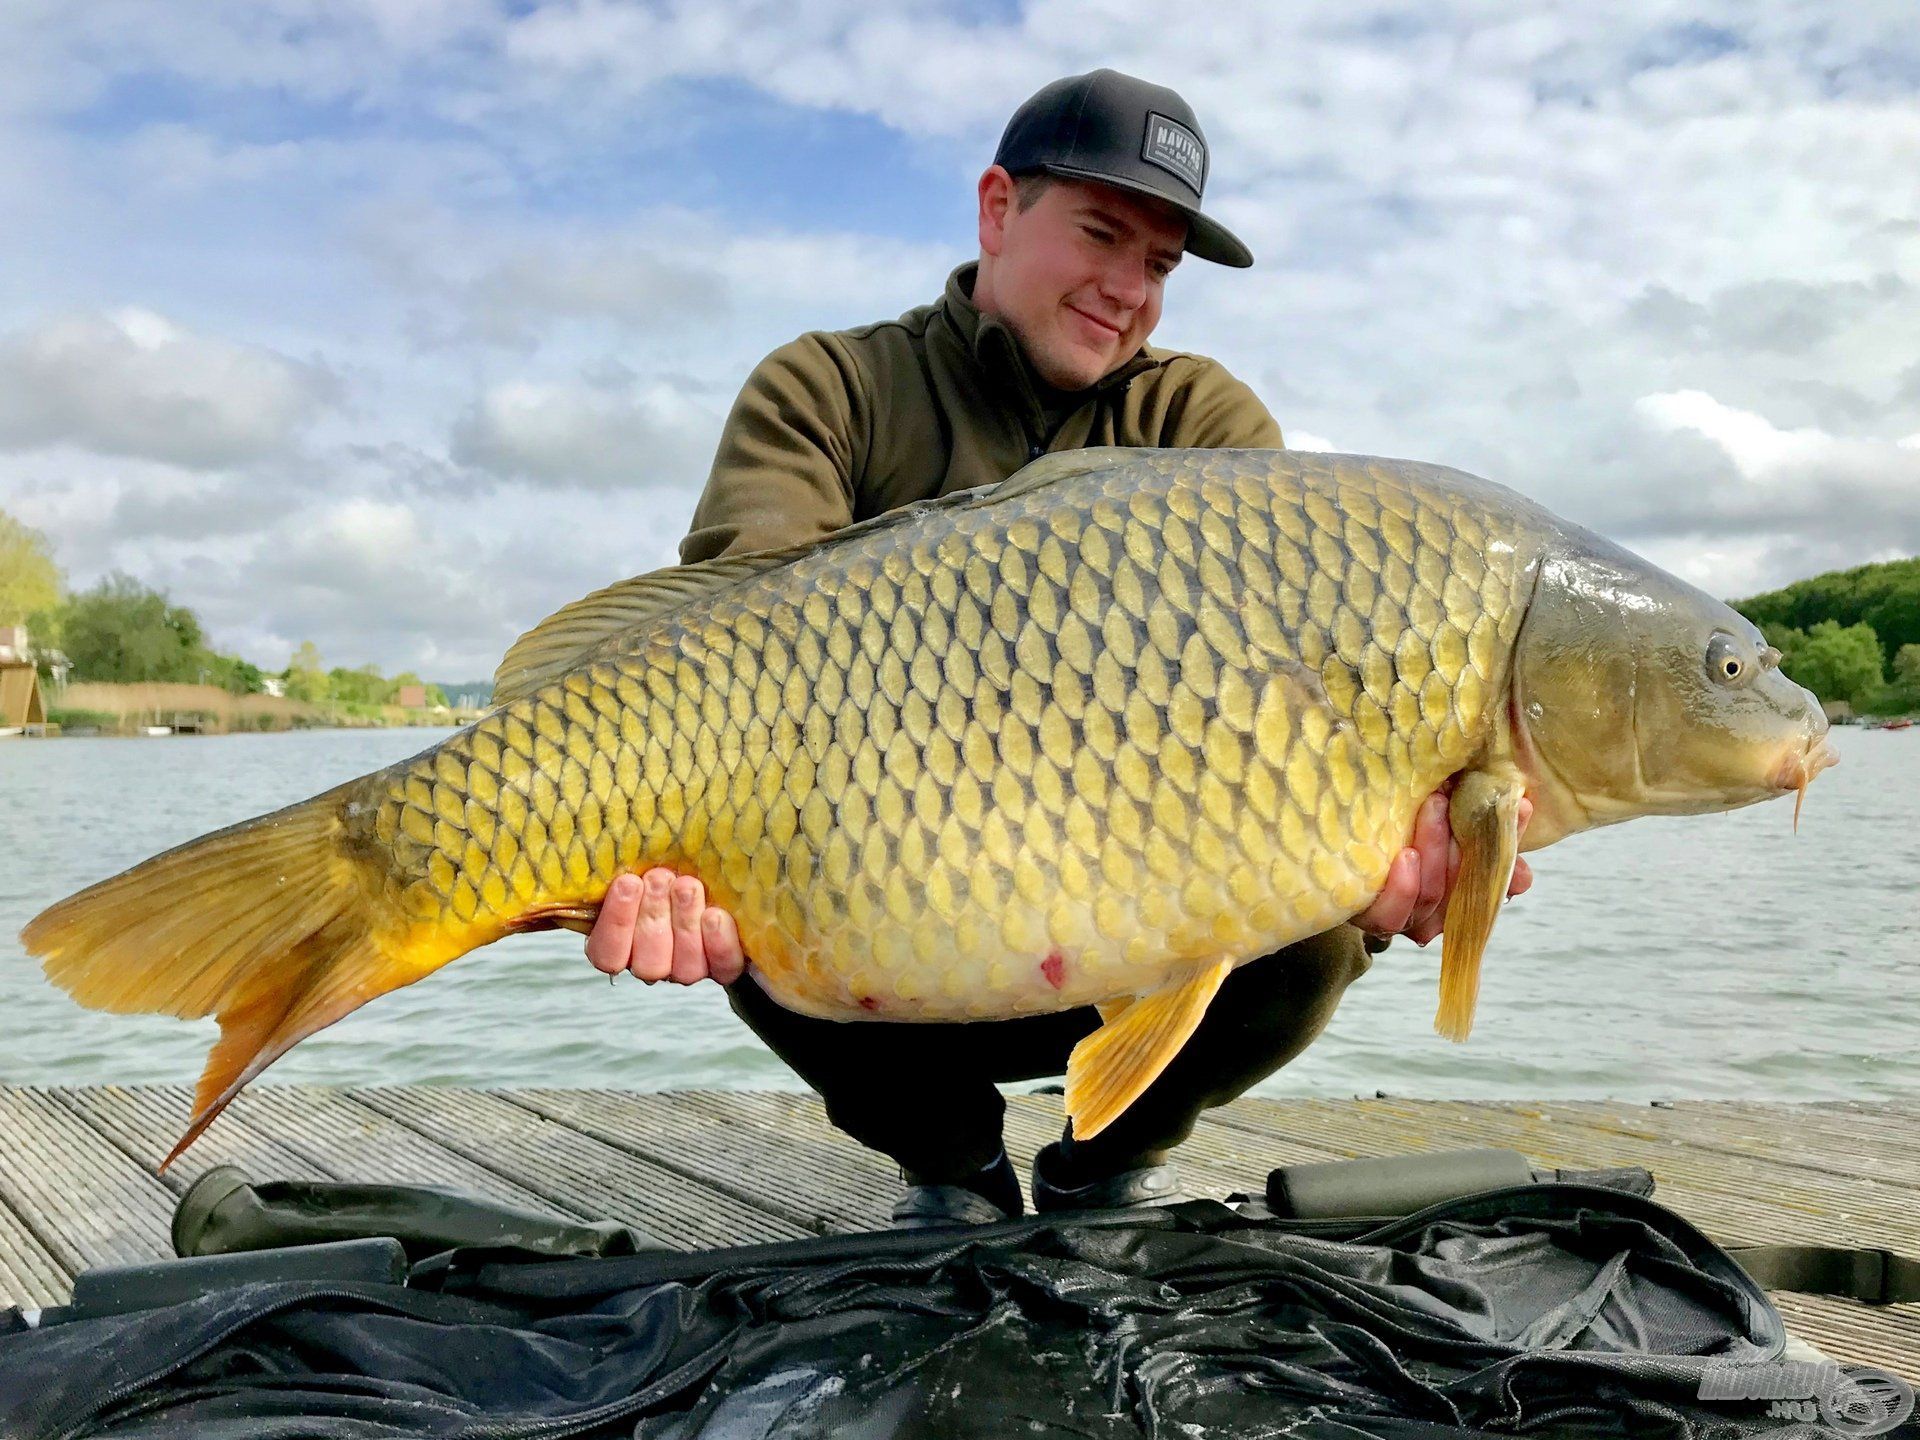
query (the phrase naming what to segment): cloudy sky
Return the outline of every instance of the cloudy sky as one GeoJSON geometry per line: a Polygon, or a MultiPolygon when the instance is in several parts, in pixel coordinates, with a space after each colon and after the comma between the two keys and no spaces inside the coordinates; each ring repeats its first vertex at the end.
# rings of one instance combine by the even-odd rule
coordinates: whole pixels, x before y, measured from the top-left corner
{"type": "Polygon", "coordinates": [[[752,362],[802,329],[854,325],[923,303],[972,248],[972,187],[1011,108],[1047,79],[1105,64],[1179,87],[1195,105],[1214,149],[1210,203],[1253,247],[1254,271],[1182,266],[1155,341],[1218,355],[1260,390],[1297,444],[1445,461],[1513,484],[1722,594],[1745,593],[1825,568],[1920,551],[1920,40],[1910,0],[1567,4],[1322,0],[1218,14],[1138,0],[875,6],[862,0],[533,3],[529,0],[8,0],[0,20],[0,506],[48,533],[72,585],[123,568],[198,609],[217,644],[276,669],[307,639],[331,662],[479,677],[528,623],[589,588],[672,561],[727,405],[752,362]]]}

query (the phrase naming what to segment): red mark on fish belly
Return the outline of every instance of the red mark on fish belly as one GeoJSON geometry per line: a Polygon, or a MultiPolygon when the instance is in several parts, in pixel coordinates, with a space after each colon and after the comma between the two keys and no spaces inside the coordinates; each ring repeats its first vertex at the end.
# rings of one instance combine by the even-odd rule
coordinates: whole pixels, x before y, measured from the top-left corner
{"type": "Polygon", "coordinates": [[[1039,967],[1051,986],[1058,991],[1064,985],[1065,959],[1059,950],[1051,951],[1039,967]]]}
{"type": "Polygon", "coordinates": [[[864,996],[859,998],[857,1002],[862,1009],[870,1011],[876,1011],[879,1007],[879,1003],[877,999],[871,996],[864,996]]]}

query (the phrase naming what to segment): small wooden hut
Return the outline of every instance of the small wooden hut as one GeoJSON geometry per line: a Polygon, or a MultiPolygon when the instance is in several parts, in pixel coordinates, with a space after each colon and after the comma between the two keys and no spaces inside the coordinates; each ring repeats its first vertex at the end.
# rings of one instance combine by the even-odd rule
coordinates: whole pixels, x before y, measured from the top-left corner
{"type": "Polygon", "coordinates": [[[46,711],[35,664],[24,661],[0,661],[0,731],[44,726],[47,722],[46,711]]]}

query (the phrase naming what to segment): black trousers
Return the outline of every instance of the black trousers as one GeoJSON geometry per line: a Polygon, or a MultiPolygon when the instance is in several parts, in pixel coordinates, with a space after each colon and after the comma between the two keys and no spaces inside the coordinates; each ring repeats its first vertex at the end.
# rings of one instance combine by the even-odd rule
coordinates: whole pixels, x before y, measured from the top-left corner
{"type": "MultiPolygon", "coordinates": [[[[1005,1105],[995,1083],[1062,1075],[1072,1047],[1101,1023],[1093,1007],[1013,1020],[948,1023],[841,1022],[801,1016],[778,1005],[749,977],[728,988],[733,1008],[773,1051],[823,1097],[830,1121],[867,1147],[891,1156],[917,1183],[953,1183],[972,1176],[999,1154],[1005,1105]]],[[[1192,1038],[1146,1092],[1100,1135],[1073,1145],[1074,1168],[1095,1175],[1158,1163],[1190,1133],[1202,1110],[1227,1103],[1298,1055],[1327,1025],[1347,986],[1369,968],[1371,958],[1358,929],[1343,926],[1236,969],[1228,976],[1192,1038]]]]}

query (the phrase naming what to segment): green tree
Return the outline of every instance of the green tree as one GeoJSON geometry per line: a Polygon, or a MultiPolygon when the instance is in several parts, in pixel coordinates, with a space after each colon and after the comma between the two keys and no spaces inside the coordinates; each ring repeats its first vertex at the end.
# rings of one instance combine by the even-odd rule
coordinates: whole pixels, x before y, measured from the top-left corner
{"type": "Polygon", "coordinates": [[[1920,643],[1902,645],[1893,659],[1892,670],[1896,683],[1920,692],[1920,643]]]}
{"type": "Polygon", "coordinates": [[[385,703],[391,695],[392,683],[384,679],[376,666],[364,665],[356,669],[335,667],[328,673],[333,700],[344,703],[362,705],[377,705],[385,703]]]}
{"type": "Polygon", "coordinates": [[[1771,640],[1783,652],[1782,668],[1791,678],[1814,692],[1823,702],[1842,701],[1855,705],[1882,686],[1882,649],[1872,627],[1862,624],[1843,626],[1833,620],[1821,620],[1803,633],[1785,629],[1771,640]]]}
{"type": "Polygon", "coordinates": [[[264,692],[264,675],[256,666],[238,657],[209,653],[206,657],[209,682],[235,695],[256,694],[264,692]]]}
{"type": "Polygon", "coordinates": [[[190,609],[170,604],[165,594],[117,571],[90,588],[71,597],[61,615],[62,646],[71,661],[75,678],[114,682],[165,681],[197,682],[208,665],[199,621],[190,609]]]}
{"type": "Polygon", "coordinates": [[[28,623],[36,644],[52,643],[31,622],[37,613],[51,612],[61,601],[61,577],[45,535],[0,510],[0,626],[28,623]]]}
{"type": "Polygon", "coordinates": [[[330,698],[331,682],[316,646],[310,641],[303,641],[291,657],[285,676],[285,694],[292,699],[314,703],[324,702],[330,698]]]}
{"type": "Polygon", "coordinates": [[[1877,709],[1890,713],[1902,713],[1920,710],[1920,643],[1903,645],[1894,657],[1890,682],[1882,691],[1877,709]]]}
{"type": "Polygon", "coordinates": [[[1891,661],[1903,646],[1920,642],[1920,556],[1867,565],[1807,578],[1772,592],[1735,602],[1735,607],[1772,635],[1780,626],[1809,630],[1822,620],[1833,620],[1844,626],[1864,624],[1872,628],[1881,644],[1885,661],[1891,661]]]}

